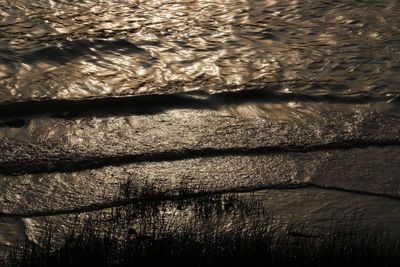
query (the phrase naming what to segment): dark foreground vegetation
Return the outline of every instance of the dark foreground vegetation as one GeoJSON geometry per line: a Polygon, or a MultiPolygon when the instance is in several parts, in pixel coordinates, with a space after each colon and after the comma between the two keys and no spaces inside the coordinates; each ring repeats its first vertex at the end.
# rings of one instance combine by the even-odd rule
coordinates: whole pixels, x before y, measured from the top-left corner
{"type": "MultiPolygon", "coordinates": [[[[274,227],[274,217],[260,205],[249,204],[237,195],[232,194],[214,195],[192,195],[188,198],[181,197],[173,200],[166,200],[161,196],[155,197],[151,194],[141,193],[135,203],[109,209],[105,211],[92,213],[84,218],[76,216],[66,231],[59,233],[51,224],[37,243],[27,242],[19,247],[8,250],[2,264],[6,266],[139,266],[246,266],[250,265],[269,266],[400,266],[400,239],[380,231],[363,228],[360,223],[336,224],[326,231],[310,231],[306,225],[299,226],[289,225],[282,227],[274,227]]],[[[132,194],[125,190],[122,194],[132,194]]]]}

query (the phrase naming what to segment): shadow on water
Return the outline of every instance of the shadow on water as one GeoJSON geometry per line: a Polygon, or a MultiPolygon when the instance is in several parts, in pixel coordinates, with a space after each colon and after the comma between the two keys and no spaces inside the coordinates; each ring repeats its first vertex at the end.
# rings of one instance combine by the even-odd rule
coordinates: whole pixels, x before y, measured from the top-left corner
{"type": "Polygon", "coordinates": [[[44,61],[57,63],[62,65],[79,58],[90,58],[91,55],[98,57],[99,54],[114,53],[129,54],[143,52],[144,50],[124,39],[116,40],[103,40],[99,39],[91,40],[79,39],[81,40],[70,40],[72,41],[65,40],[58,42],[58,45],[30,51],[21,52],[3,48],[0,51],[1,52],[24,63],[31,64],[44,61]]]}
{"type": "MultiPolygon", "coordinates": [[[[118,114],[125,114],[148,115],[161,113],[171,109],[205,109],[218,110],[230,106],[235,106],[247,104],[284,104],[300,102],[306,104],[310,103],[321,104],[349,104],[353,105],[362,104],[378,104],[391,103],[396,105],[399,97],[366,94],[340,95],[331,95],[327,94],[319,95],[299,94],[280,92],[282,88],[282,83],[275,84],[267,85],[263,88],[251,88],[244,90],[209,94],[204,91],[197,91],[188,93],[166,94],[159,94],[136,96],[91,98],[72,100],[68,100],[48,99],[9,103],[0,105],[0,119],[8,122],[0,123],[0,127],[14,127],[22,121],[12,120],[13,119],[28,116],[48,115],[59,118],[69,118],[89,116],[95,115],[101,117],[114,116],[118,114]]],[[[329,83],[297,82],[297,84],[322,87],[331,86],[329,83]]]]}

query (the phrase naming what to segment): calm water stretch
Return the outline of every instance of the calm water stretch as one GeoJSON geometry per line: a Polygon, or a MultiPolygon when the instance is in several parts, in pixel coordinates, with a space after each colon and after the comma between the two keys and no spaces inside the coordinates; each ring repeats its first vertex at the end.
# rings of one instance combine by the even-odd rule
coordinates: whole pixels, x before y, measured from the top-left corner
{"type": "Polygon", "coordinates": [[[0,0],[0,245],[14,244],[26,237],[34,240],[49,219],[61,224],[68,214],[116,205],[115,196],[121,183],[130,178],[139,187],[151,182],[159,192],[171,192],[182,187],[210,192],[257,191],[283,222],[309,220],[321,225],[334,214],[338,216],[363,215],[367,223],[383,225],[391,230],[398,230],[400,219],[400,43],[400,4],[398,0],[367,1],[255,1],[134,1],[0,0]]]}

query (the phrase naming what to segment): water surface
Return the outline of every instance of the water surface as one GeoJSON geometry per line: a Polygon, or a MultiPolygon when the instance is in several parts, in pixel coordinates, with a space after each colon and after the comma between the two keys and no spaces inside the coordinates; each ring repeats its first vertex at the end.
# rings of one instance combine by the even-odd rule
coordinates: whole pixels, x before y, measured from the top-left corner
{"type": "Polygon", "coordinates": [[[210,192],[251,191],[273,187],[276,191],[263,191],[259,196],[270,201],[268,205],[287,221],[310,219],[317,224],[328,225],[330,214],[366,216],[366,221],[394,230],[399,220],[397,207],[400,196],[399,154],[400,134],[400,3],[395,0],[371,1],[288,1],[258,0],[228,1],[68,1],[64,0],[0,1],[0,245],[15,244],[26,236],[33,238],[50,217],[60,224],[68,214],[116,205],[115,194],[121,183],[131,178],[139,187],[148,182],[156,183],[158,190],[176,190],[186,186],[205,189],[210,192]],[[289,187],[308,187],[285,191],[289,187]]]}
{"type": "MultiPolygon", "coordinates": [[[[47,99],[75,99],[96,97],[175,93],[201,90],[210,93],[248,89],[260,89],[285,94],[353,98],[369,96],[371,103],[383,99],[388,101],[399,94],[400,31],[399,4],[396,0],[371,1],[219,1],[44,1],[0,1],[0,102],[5,102],[47,99]]],[[[297,102],[293,100],[282,104],[290,107],[297,102]]]]}

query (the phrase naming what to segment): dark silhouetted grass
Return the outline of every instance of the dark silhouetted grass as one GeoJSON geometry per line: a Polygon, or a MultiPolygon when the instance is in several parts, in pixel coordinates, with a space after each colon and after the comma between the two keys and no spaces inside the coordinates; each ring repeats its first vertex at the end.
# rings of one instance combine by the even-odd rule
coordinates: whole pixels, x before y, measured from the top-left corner
{"type": "Polygon", "coordinates": [[[234,194],[211,195],[201,194],[197,196],[192,194],[189,198],[182,197],[167,201],[159,194],[157,198],[150,187],[140,193],[135,189],[125,187],[120,193],[123,198],[138,197],[136,202],[132,204],[113,208],[103,212],[97,212],[82,220],[77,216],[75,221],[61,236],[54,233],[54,228],[50,224],[38,243],[26,242],[23,246],[9,249],[3,262],[4,266],[97,266],[247,266],[251,265],[268,266],[400,266],[400,243],[398,239],[378,231],[364,229],[357,223],[331,225],[331,229],[322,233],[302,231],[307,226],[299,227],[290,226],[279,228],[273,227],[273,216],[261,206],[249,205],[234,194]],[[189,218],[178,214],[189,212],[189,218]]]}

